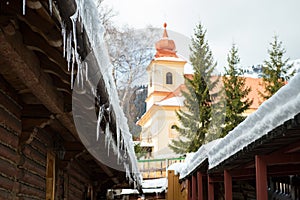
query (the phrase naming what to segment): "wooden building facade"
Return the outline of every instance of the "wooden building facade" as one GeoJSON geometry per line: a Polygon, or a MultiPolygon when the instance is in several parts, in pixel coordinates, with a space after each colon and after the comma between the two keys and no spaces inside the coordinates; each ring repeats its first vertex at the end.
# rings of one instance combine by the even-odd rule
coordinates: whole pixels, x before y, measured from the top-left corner
{"type": "MultiPolygon", "coordinates": [[[[6,0],[0,2],[0,199],[39,200],[45,199],[50,200],[83,199],[87,200],[106,199],[106,192],[108,188],[125,187],[131,187],[126,178],[125,169],[121,171],[107,166],[96,159],[81,141],[76,129],[73,118],[71,81],[76,75],[76,69],[73,74],[68,69],[68,63],[64,57],[64,38],[61,31],[84,29],[75,33],[78,44],[70,44],[77,50],[79,55],[84,58],[92,48],[82,24],[78,21],[73,28],[70,18],[76,11],[76,0],[65,1],[31,0],[6,0]],[[61,23],[65,24],[66,30],[62,30],[61,23]]],[[[101,77],[97,89],[101,103],[111,104],[105,83],[101,77]]],[[[116,113],[112,104],[110,116],[112,138],[116,141],[116,113]]],[[[134,160],[127,160],[129,166],[134,165],[134,160]]],[[[105,130],[105,124],[100,124],[100,129],[105,130]]],[[[115,155],[111,154],[113,161],[117,160],[115,155]]],[[[92,66],[90,70],[98,69],[92,66]]],[[[101,76],[100,72],[94,74],[101,76]]]]}

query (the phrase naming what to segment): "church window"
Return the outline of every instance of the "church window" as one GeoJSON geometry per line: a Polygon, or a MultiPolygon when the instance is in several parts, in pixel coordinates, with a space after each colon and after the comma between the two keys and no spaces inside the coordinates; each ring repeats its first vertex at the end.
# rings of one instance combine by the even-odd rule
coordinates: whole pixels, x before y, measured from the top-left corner
{"type": "Polygon", "coordinates": [[[170,73],[169,71],[166,75],[166,84],[173,84],[173,79],[171,71],[170,73]]]}

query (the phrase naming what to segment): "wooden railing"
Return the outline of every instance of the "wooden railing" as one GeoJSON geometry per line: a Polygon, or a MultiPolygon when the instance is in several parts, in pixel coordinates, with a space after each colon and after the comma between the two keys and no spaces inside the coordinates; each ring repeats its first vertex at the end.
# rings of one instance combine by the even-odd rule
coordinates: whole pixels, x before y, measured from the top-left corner
{"type": "Polygon", "coordinates": [[[179,157],[181,158],[177,158],[159,159],[152,159],[138,160],[138,163],[139,169],[142,174],[143,178],[159,178],[166,177],[166,170],[170,165],[174,163],[183,162],[185,158],[183,157],[179,157]]]}
{"type": "Polygon", "coordinates": [[[300,198],[300,177],[296,176],[287,176],[289,177],[271,178],[270,185],[270,192],[269,190],[270,199],[275,200],[290,200],[288,199],[295,200],[299,200],[300,198]]]}

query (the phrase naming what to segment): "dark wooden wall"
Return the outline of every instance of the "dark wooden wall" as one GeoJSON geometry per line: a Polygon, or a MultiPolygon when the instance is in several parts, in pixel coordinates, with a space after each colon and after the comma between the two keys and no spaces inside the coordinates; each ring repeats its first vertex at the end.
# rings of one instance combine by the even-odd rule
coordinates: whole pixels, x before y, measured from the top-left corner
{"type": "MultiPolygon", "coordinates": [[[[0,163],[0,199],[37,200],[46,199],[46,181],[47,151],[53,151],[55,140],[55,134],[47,132],[46,130],[33,128],[30,133],[26,127],[26,119],[22,119],[22,112],[25,110],[19,101],[17,93],[0,77],[0,163]]],[[[55,199],[86,199],[88,187],[91,183],[89,176],[82,167],[76,160],[68,162],[68,165],[62,165],[56,155],[55,172],[55,199]]]]}

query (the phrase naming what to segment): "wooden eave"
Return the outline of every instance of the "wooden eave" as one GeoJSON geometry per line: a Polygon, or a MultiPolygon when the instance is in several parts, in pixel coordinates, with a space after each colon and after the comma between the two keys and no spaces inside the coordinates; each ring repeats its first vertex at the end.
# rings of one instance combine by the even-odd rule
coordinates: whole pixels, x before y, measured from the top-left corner
{"type": "Polygon", "coordinates": [[[259,155],[263,156],[268,164],[268,174],[271,175],[278,175],[276,176],[300,173],[300,113],[293,118],[285,122],[279,126],[270,131],[265,135],[249,145],[243,149],[222,162],[217,166],[207,171],[210,174],[222,174],[225,169],[230,171],[233,177],[249,179],[250,178],[255,179],[255,155],[259,155]]]}

